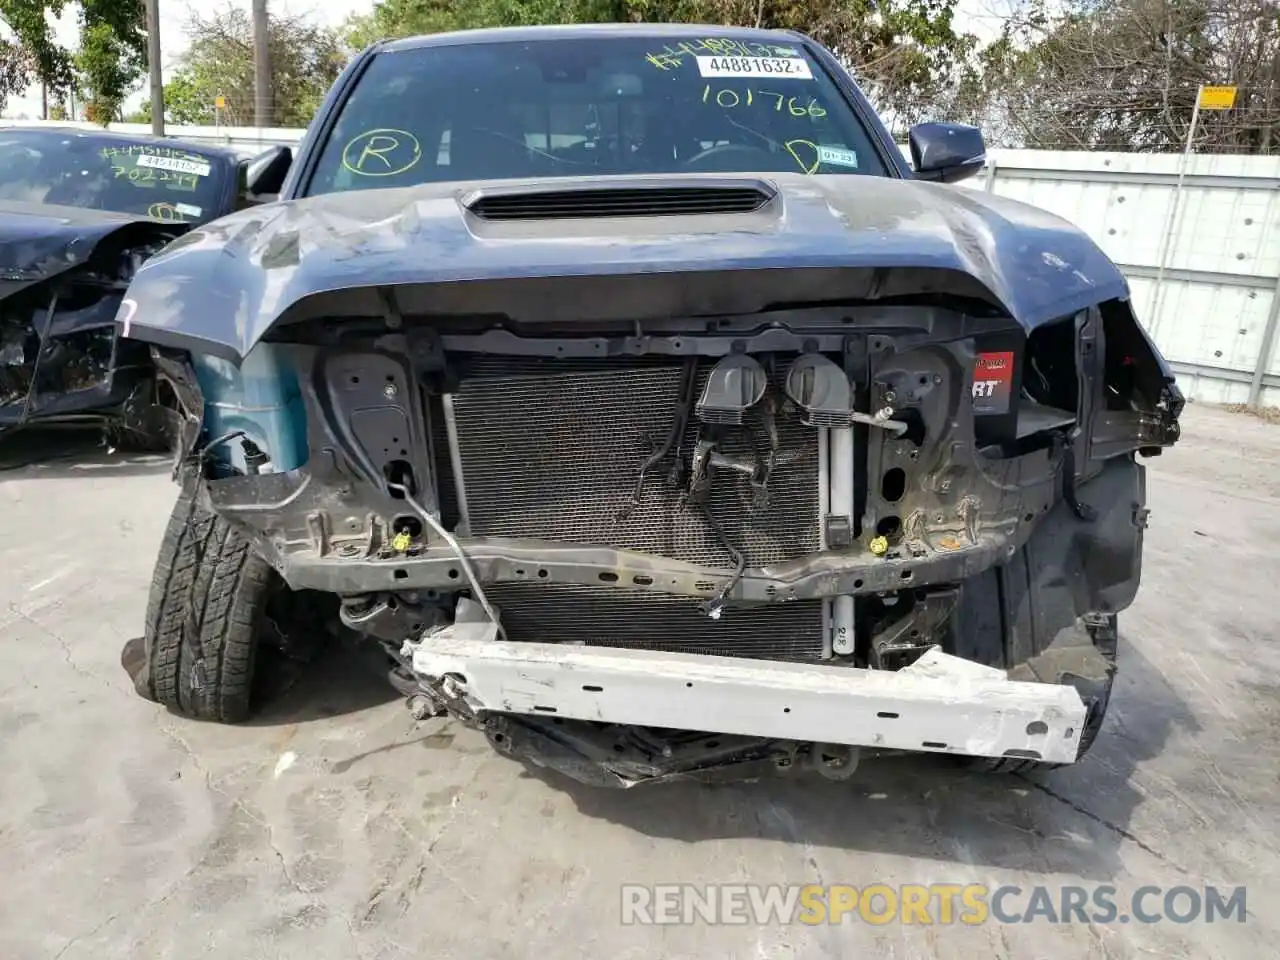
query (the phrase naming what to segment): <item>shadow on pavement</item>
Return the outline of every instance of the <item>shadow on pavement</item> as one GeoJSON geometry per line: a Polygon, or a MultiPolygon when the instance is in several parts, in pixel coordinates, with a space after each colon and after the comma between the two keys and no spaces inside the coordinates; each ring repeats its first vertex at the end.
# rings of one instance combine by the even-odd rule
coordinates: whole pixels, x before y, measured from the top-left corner
{"type": "MultiPolygon", "coordinates": [[[[903,756],[866,760],[847,782],[830,782],[813,775],[726,785],[683,783],[642,785],[626,790],[591,788],[528,765],[524,773],[570,795],[583,815],[604,819],[648,836],[691,842],[727,838],[757,838],[794,844],[925,858],[973,866],[1069,873],[1097,881],[1113,878],[1119,870],[1116,847],[1129,839],[1163,860],[1156,841],[1133,836],[1127,826],[1143,795],[1129,780],[1137,764],[1158,754],[1174,731],[1195,732],[1199,726],[1183,701],[1144,657],[1122,640],[1120,676],[1114,699],[1141,705],[1141,711],[1128,712],[1123,726],[1109,719],[1092,753],[1078,765],[1026,774],[999,774],[964,768],[953,757],[903,756]]],[[[825,877],[825,881],[859,883],[867,878],[825,877]]]]}
{"type": "MultiPolygon", "coordinates": [[[[1147,795],[1130,781],[1139,763],[1159,755],[1173,735],[1194,735],[1201,728],[1186,704],[1138,649],[1123,637],[1112,711],[1092,752],[1077,765],[1022,774],[998,774],[963,766],[956,758],[932,755],[868,758],[848,780],[833,783],[814,774],[713,785],[690,782],[643,784],[628,790],[590,787],[533,765],[505,764],[511,775],[535,778],[570,797],[581,812],[647,836],[693,843],[705,840],[751,838],[803,845],[816,875],[828,882],[865,882],[866,878],[824,877],[816,859],[824,848],[904,856],[958,864],[957,878],[941,877],[938,882],[971,882],[975,867],[1067,874],[1098,882],[1111,880],[1121,872],[1118,848],[1122,842],[1134,843],[1161,861],[1163,837],[1142,837],[1129,830],[1134,812],[1147,795]]],[[[248,726],[288,725],[350,715],[402,697],[354,646],[334,640],[320,645],[308,662],[263,658],[264,706],[248,726]]],[[[451,729],[439,729],[408,741],[398,740],[344,761],[344,768],[368,756],[419,743],[439,749],[457,749],[451,729]]]]}
{"type": "Polygon", "coordinates": [[[402,698],[387,680],[377,674],[366,658],[347,645],[333,641],[323,644],[310,662],[304,663],[275,659],[260,665],[265,668],[262,708],[246,725],[251,726],[272,726],[293,724],[348,715],[402,698]]]}
{"type": "Polygon", "coordinates": [[[96,477],[110,478],[161,473],[171,470],[172,458],[165,453],[142,453],[114,450],[105,445],[101,428],[30,428],[0,437],[0,481],[23,479],[27,480],[96,477]]]}

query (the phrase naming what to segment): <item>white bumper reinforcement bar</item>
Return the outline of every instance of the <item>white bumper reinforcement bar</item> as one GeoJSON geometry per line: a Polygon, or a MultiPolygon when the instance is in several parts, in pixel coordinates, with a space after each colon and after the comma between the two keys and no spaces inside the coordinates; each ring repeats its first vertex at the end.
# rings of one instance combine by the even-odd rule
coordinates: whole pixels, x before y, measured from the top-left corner
{"type": "Polygon", "coordinates": [[[791,740],[992,757],[1019,756],[1061,763],[1075,762],[1086,709],[1073,686],[1007,680],[1006,673],[931,649],[914,664],[896,673],[820,664],[773,662],[679,653],[500,641],[491,623],[459,623],[412,645],[414,672],[427,679],[449,677],[450,689],[477,710],[791,740]]]}

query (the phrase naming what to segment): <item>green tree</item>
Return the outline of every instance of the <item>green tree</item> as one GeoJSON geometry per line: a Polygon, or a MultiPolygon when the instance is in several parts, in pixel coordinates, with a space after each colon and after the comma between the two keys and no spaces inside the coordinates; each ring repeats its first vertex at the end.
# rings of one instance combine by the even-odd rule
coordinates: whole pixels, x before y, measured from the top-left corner
{"type": "Polygon", "coordinates": [[[145,20],[145,12],[141,0],[81,0],[81,30],[80,49],[74,59],[81,87],[87,96],[86,117],[105,124],[118,116],[121,103],[147,68],[146,35],[142,28],[145,20]]]}
{"type": "Polygon", "coordinates": [[[10,97],[21,94],[29,86],[34,66],[28,52],[18,44],[8,40],[0,39],[0,112],[4,109],[10,97]]]}
{"type": "Polygon", "coordinates": [[[603,22],[631,19],[628,0],[381,0],[369,14],[349,17],[344,30],[345,39],[351,48],[359,50],[378,40],[399,37],[481,27],[603,22]]]}
{"type": "Polygon", "coordinates": [[[29,64],[28,78],[33,77],[45,85],[48,94],[55,96],[70,89],[74,81],[74,73],[71,58],[67,51],[57,44],[46,11],[54,18],[60,17],[66,5],[65,0],[0,0],[0,20],[10,29],[29,64]]]}
{"type": "MultiPolygon", "coordinates": [[[[188,28],[190,46],[173,77],[165,85],[166,117],[174,123],[213,124],[217,118],[227,125],[251,125],[254,121],[253,27],[248,12],[230,8],[208,17],[193,15],[188,28]],[[220,118],[215,116],[215,102],[220,95],[226,101],[220,118]]],[[[335,32],[309,24],[299,17],[275,16],[269,17],[269,45],[272,73],[274,124],[282,126],[306,126],[324,95],[345,64],[345,56],[335,32]]]]}
{"type": "Polygon", "coordinates": [[[847,64],[880,107],[906,123],[929,114],[937,102],[951,100],[977,49],[977,39],[954,29],[955,0],[561,0],[382,0],[369,14],[350,18],[343,32],[350,47],[359,49],[378,39],[487,26],[616,21],[635,22],[680,22],[799,30],[829,47],[847,64]]]}
{"type": "MultiPolygon", "coordinates": [[[[211,98],[193,79],[191,72],[181,67],[165,85],[164,94],[166,119],[174,124],[185,125],[213,125],[216,121],[215,113],[216,94],[211,98]]],[[[151,120],[151,103],[146,99],[138,109],[126,117],[127,122],[149,124],[151,120]]]]}
{"type": "Polygon", "coordinates": [[[989,125],[1001,130],[1010,144],[1053,149],[1180,151],[1184,147],[1199,85],[1233,84],[1239,87],[1235,110],[1202,114],[1196,139],[1198,150],[1234,152],[1280,152],[1280,4],[1272,0],[1082,0],[1064,8],[1039,0],[1030,0],[1007,22],[1003,46],[984,67],[988,101],[986,111],[989,125]]]}
{"type": "Polygon", "coordinates": [[[81,30],[79,52],[73,55],[56,42],[48,15],[59,18],[68,5],[68,0],[0,0],[0,19],[13,33],[20,56],[14,57],[10,49],[0,48],[0,102],[7,94],[5,84],[29,83],[33,78],[44,84],[48,97],[58,100],[74,88],[88,94],[87,113],[108,121],[116,115],[119,106],[146,67],[146,38],[143,30],[144,12],[142,0],[80,0],[78,5],[81,30]]]}

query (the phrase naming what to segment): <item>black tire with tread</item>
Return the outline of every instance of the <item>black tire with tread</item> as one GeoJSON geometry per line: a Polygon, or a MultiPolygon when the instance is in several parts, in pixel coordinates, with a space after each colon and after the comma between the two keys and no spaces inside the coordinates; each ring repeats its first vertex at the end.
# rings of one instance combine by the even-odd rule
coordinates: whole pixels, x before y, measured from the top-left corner
{"type": "MultiPolygon", "coordinates": [[[[1105,683],[1094,687],[1096,693],[1092,696],[1086,696],[1087,706],[1086,718],[1081,733],[1076,758],[1077,762],[1086,756],[1094,744],[1104,724],[1116,674],[1117,636],[1117,619],[1113,614],[1110,623],[1104,628],[1088,627],[1095,646],[1109,661],[1110,669],[1105,683]]],[[[1008,757],[1004,758],[976,758],[981,768],[990,772],[1004,774],[1028,774],[1055,769],[1063,765],[1027,758],[1008,757]]]]}
{"type": "MultiPolygon", "coordinates": [[[[1093,745],[1104,723],[1112,685],[1108,684],[1105,693],[1089,704],[1084,726],[1082,730],[1077,753],[1077,762],[1085,757],[1093,745]]],[[[1062,765],[1028,758],[984,758],[979,761],[983,769],[993,773],[1006,774],[1025,774],[1055,769],[1062,765]]]]}
{"type": "Polygon", "coordinates": [[[272,589],[273,570],[235,529],[199,504],[188,485],[178,497],[166,529],[153,574],[143,641],[144,663],[134,683],[141,694],[193,719],[230,723],[242,721],[250,716],[255,656],[261,620],[272,589]]]}

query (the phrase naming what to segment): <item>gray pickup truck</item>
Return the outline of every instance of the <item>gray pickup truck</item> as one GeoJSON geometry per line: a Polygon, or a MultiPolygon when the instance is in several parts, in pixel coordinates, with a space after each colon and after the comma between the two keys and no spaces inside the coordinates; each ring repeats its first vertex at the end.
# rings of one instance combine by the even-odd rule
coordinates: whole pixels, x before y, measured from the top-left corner
{"type": "Polygon", "coordinates": [[[252,674],[279,596],[300,596],[380,652],[419,716],[442,712],[483,729],[495,749],[597,784],[802,768],[843,777],[865,752],[918,751],[967,756],[997,768],[1074,762],[1102,725],[1116,667],[1117,617],[1138,591],[1146,511],[1141,461],[1175,442],[1183,397],[1134,314],[1125,278],[1073,225],[1029,206],[954,184],[984,167],[983,137],[974,127],[930,122],[910,131],[910,167],[854,81],[831,53],[798,33],[675,25],[609,25],[452,33],[381,43],[356,58],[336,83],[295,157],[283,151],[249,187],[280,198],[188,232],[138,270],[120,313],[124,335],[149,345],[177,404],[179,499],[161,550],[134,682],[143,694],[191,716],[236,722],[254,709],[252,674]]]}

